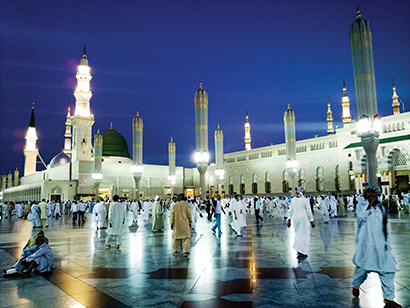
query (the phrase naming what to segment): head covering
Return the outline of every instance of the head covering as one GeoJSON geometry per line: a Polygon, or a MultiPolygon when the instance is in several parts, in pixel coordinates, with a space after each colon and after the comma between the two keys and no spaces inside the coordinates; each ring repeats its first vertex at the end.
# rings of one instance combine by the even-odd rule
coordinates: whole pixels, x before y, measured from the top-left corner
{"type": "Polygon", "coordinates": [[[299,197],[303,196],[303,194],[305,190],[303,186],[299,186],[298,188],[297,186],[296,196],[299,197]]]}
{"type": "Polygon", "coordinates": [[[159,195],[156,195],[155,197],[155,201],[158,201],[159,199],[159,195]]]}
{"type": "Polygon", "coordinates": [[[371,190],[375,191],[378,196],[380,195],[380,190],[378,186],[371,184],[370,184],[366,186],[364,190],[363,195],[365,195],[365,193],[367,190],[371,190]]]}

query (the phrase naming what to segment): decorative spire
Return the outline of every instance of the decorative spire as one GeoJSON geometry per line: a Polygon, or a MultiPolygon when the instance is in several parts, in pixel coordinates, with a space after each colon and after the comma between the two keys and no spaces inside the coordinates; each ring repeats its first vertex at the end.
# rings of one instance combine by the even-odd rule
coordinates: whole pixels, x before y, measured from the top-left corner
{"type": "Polygon", "coordinates": [[[328,100],[327,105],[328,105],[327,118],[328,125],[327,132],[329,134],[334,134],[333,123],[333,119],[332,112],[330,106],[330,101],[328,96],[328,100]]]}
{"type": "Polygon", "coordinates": [[[202,83],[203,82],[200,82],[199,89],[202,90],[203,90],[202,83]]]}
{"type": "Polygon", "coordinates": [[[218,123],[217,129],[219,130],[220,128],[220,124],[218,123]]]}
{"type": "Polygon", "coordinates": [[[137,113],[136,117],[139,117],[139,111],[137,111],[137,113]]]}
{"type": "Polygon", "coordinates": [[[245,145],[245,150],[251,150],[251,143],[250,126],[248,112],[247,108],[246,111],[246,121],[244,126],[245,134],[245,139],[244,137],[245,145]]]}
{"type": "Polygon", "coordinates": [[[287,110],[290,110],[290,103],[288,103],[288,107],[287,110]]]}
{"type": "Polygon", "coordinates": [[[31,127],[35,127],[35,123],[34,112],[34,103],[33,101],[32,109],[31,113],[30,124],[29,126],[31,127]]]}
{"type": "Polygon", "coordinates": [[[171,137],[171,141],[169,142],[173,142],[173,137],[171,137]]]}
{"type": "Polygon", "coordinates": [[[393,97],[392,95],[393,103],[392,101],[393,113],[394,115],[399,114],[400,114],[400,103],[398,99],[398,96],[396,92],[396,88],[395,83],[393,78],[393,97]]]}
{"type": "Polygon", "coordinates": [[[350,103],[349,98],[347,95],[345,81],[345,79],[343,79],[343,88],[342,107],[342,121],[344,126],[348,126],[349,125],[351,121],[350,110],[350,103]]]}
{"type": "Polygon", "coordinates": [[[100,134],[99,128],[97,131],[97,134],[100,134]]]}
{"type": "Polygon", "coordinates": [[[86,55],[86,45],[84,45],[84,50],[83,55],[86,55]]]}
{"type": "Polygon", "coordinates": [[[110,129],[113,129],[113,126],[111,121],[110,124],[110,129]]]}
{"type": "Polygon", "coordinates": [[[356,16],[357,19],[361,19],[361,15],[359,7],[357,7],[356,16]]]}

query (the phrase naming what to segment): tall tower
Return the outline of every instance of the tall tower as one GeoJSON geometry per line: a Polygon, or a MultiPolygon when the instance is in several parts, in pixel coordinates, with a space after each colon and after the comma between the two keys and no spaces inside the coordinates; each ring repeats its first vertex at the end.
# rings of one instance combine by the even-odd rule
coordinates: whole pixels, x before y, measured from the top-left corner
{"type": "Polygon", "coordinates": [[[246,121],[244,126],[245,132],[245,139],[244,137],[245,143],[245,150],[251,150],[251,143],[250,126],[248,112],[246,109],[246,121]]]}
{"type": "Polygon", "coordinates": [[[329,98],[328,99],[327,107],[328,105],[327,115],[327,131],[328,135],[330,134],[334,134],[333,121],[332,111],[331,111],[329,98]]]}
{"type": "Polygon", "coordinates": [[[223,169],[223,132],[220,128],[220,127],[219,123],[216,130],[214,134],[215,150],[215,166],[216,164],[215,175],[217,180],[218,188],[218,192],[222,195],[223,192],[222,185],[221,181],[224,179],[224,175],[225,171],[223,169]]]}
{"type": "Polygon", "coordinates": [[[359,119],[363,114],[372,119],[377,114],[378,114],[375,77],[372,42],[372,36],[369,24],[369,22],[361,18],[360,10],[357,9],[356,19],[350,27],[350,39],[353,62],[354,76],[355,80],[356,96],[358,115],[359,119]]]}
{"type": "Polygon", "coordinates": [[[65,138],[65,142],[63,152],[64,153],[68,156],[71,157],[72,150],[71,149],[71,136],[72,138],[71,129],[71,119],[70,104],[69,102],[68,109],[68,110],[65,123],[66,127],[64,136],[65,138]]]}
{"type": "Polygon", "coordinates": [[[102,156],[103,138],[99,131],[99,129],[94,137],[94,171],[93,175],[92,175],[95,182],[95,201],[98,202],[99,194],[99,187],[103,176],[102,173],[102,156]]]}
{"type": "Polygon", "coordinates": [[[38,150],[36,145],[37,137],[35,125],[34,110],[34,103],[33,103],[30,122],[29,127],[27,131],[25,139],[26,139],[26,146],[24,150],[25,159],[25,163],[24,176],[26,176],[32,174],[36,172],[36,164],[38,152],[38,150]]]}
{"type": "Polygon", "coordinates": [[[200,84],[199,88],[195,93],[194,99],[195,111],[195,121],[196,143],[196,148],[195,159],[197,164],[197,168],[200,174],[200,195],[203,200],[205,198],[206,190],[206,181],[205,177],[206,171],[208,167],[209,158],[208,145],[208,96],[206,91],[202,87],[202,81],[200,84]]]}
{"type": "Polygon", "coordinates": [[[346,92],[345,80],[343,78],[343,88],[342,107],[342,117],[343,125],[347,127],[351,122],[350,107],[350,102],[346,92]]]}
{"type": "Polygon", "coordinates": [[[176,164],[176,146],[174,142],[172,136],[171,139],[168,145],[168,151],[169,171],[169,175],[168,179],[171,186],[171,198],[173,195],[173,189],[176,184],[176,176],[175,172],[176,164]]]}
{"type": "Polygon", "coordinates": [[[92,77],[90,73],[90,69],[84,46],[84,53],[79,65],[76,77],[77,81],[77,87],[74,93],[76,100],[75,115],[71,118],[71,122],[73,129],[72,152],[72,161],[91,161],[92,141],[92,126],[94,123],[94,116],[90,112],[90,100],[92,96],[92,92],[90,90],[90,81],[92,77]]]}
{"type": "Polygon", "coordinates": [[[223,165],[223,132],[220,128],[220,126],[218,123],[217,129],[216,129],[214,134],[215,146],[215,160],[216,168],[221,169],[223,165]]]}
{"type": "Polygon", "coordinates": [[[290,109],[290,104],[288,104],[288,107],[284,114],[284,123],[285,135],[286,151],[287,159],[286,164],[286,168],[291,179],[291,196],[295,196],[296,181],[295,180],[296,173],[298,169],[298,163],[296,159],[296,147],[295,124],[295,116],[294,111],[290,109]]]}
{"type": "Polygon", "coordinates": [[[133,162],[132,171],[135,182],[135,198],[139,200],[140,194],[140,181],[142,177],[143,167],[143,119],[139,116],[139,112],[137,110],[137,115],[133,119],[133,162]]]}
{"type": "Polygon", "coordinates": [[[393,78],[393,97],[392,95],[393,103],[392,101],[393,113],[394,115],[399,114],[400,114],[400,104],[398,98],[398,96],[396,92],[396,87],[393,78]]]}

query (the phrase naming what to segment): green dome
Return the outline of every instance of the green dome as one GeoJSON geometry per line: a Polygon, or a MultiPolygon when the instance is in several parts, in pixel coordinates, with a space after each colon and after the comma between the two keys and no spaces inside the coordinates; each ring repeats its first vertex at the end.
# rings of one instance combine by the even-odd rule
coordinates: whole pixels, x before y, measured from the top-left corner
{"type": "Polygon", "coordinates": [[[102,135],[103,139],[102,154],[103,157],[106,156],[125,157],[130,158],[130,156],[128,148],[127,143],[124,137],[117,132],[111,127],[109,130],[105,131],[102,135]]]}

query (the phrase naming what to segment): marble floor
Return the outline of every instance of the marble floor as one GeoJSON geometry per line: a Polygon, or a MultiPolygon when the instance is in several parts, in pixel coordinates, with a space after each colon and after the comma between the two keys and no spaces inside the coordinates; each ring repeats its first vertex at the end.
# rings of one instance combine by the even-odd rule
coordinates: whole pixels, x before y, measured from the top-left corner
{"type": "MultiPolygon", "coordinates": [[[[198,217],[197,229],[192,233],[190,258],[172,255],[172,232],[169,227],[168,213],[166,217],[165,230],[161,232],[151,232],[151,223],[144,224],[141,214],[138,227],[132,226],[130,213],[124,227],[123,244],[120,250],[104,248],[105,230],[97,230],[91,214],[87,215],[88,219],[84,225],[73,225],[69,216],[50,220],[50,227],[44,231],[54,252],[55,268],[50,275],[35,275],[29,278],[0,278],[0,307],[203,307],[367,307],[376,308],[384,306],[378,277],[372,274],[362,286],[360,299],[353,299],[351,293],[351,280],[354,269],[352,262],[356,229],[355,213],[349,212],[345,218],[333,218],[328,225],[323,224],[320,213],[315,211],[316,228],[312,230],[309,258],[299,261],[292,247],[294,234],[292,228],[288,229],[283,219],[274,219],[265,213],[263,225],[256,225],[252,214],[247,217],[247,227],[243,232],[243,237],[237,237],[229,228],[230,216],[222,215],[223,234],[219,236],[210,231],[213,223],[198,217]]],[[[410,216],[399,214],[389,218],[389,227],[393,252],[401,268],[395,279],[396,301],[410,308],[410,216]]],[[[14,218],[0,221],[0,268],[7,268],[12,266],[28,238],[37,232],[33,230],[30,222],[14,218]]]]}

